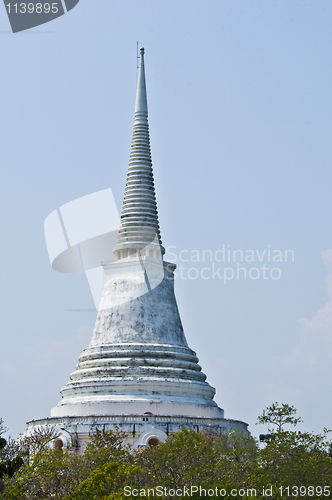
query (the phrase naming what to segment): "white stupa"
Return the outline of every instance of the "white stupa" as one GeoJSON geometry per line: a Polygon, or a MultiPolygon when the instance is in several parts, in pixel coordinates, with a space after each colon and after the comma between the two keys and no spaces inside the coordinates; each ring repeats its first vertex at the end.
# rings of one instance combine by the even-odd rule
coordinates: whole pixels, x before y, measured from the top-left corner
{"type": "Polygon", "coordinates": [[[78,446],[84,442],[94,428],[113,429],[117,427],[128,433],[128,438],[134,446],[143,446],[152,442],[164,441],[170,433],[179,431],[183,427],[193,427],[197,430],[212,426],[222,432],[226,429],[237,428],[247,429],[247,424],[240,421],[225,419],[224,412],[214,401],[215,389],[208,384],[199,364],[196,353],[189,348],[184,333],[174,293],[174,275],[175,265],[163,261],[164,250],[161,241],[154,185],[150,147],[144,61],[144,48],[140,52],[140,61],[133,136],[126,187],[117,244],[114,250],[116,261],[102,263],[104,270],[104,284],[102,297],[90,345],[81,353],[78,364],[69,381],[61,390],[62,399],[51,412],[51,418],[28,421],[28,432],[35,426],[53,424],[61,428],[61,436],[57,439],[56,446],[78,446]]]}

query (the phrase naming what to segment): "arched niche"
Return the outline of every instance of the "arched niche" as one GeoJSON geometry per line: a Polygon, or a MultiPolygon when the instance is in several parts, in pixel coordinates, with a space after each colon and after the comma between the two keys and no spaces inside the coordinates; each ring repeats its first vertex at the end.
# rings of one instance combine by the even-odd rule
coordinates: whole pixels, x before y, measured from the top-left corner
{"type": "Polygon", "coordinates": [[[58,450],[62,450],[63,448],[63,443],[62,439],[58,438],[56,440],[55,438],[54,445],[54,449],[58,450]]]}

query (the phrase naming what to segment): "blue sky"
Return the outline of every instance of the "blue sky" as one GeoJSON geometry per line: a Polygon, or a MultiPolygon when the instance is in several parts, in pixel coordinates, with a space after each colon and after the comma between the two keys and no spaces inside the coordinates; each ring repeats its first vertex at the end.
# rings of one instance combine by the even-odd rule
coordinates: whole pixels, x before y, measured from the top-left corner
{"type": "MultiPolygon", "coordinates": [[[[93,301],[85,276],[56,273],[49,264],[43,229],[44,219],[56,208],[75,199],[111,187],[120,211],[131,142],[136,84],[136,42],[145,47],[150,130],[157,199],[163,243],[186,269],[176,280],[176,295],[188,343],[197,353],[208,380],[217,390],[216,400],[228,417],[247,421],[255,436],[265,428],[253,426],[262,409],[275,401],[295,404],[304,421],[303,428],[319,432],[325,427],[331,428],[332,317],[331,148],[331,66],[330,61],[332,4],[328,1],[181,0],[162,2],[125,0],[82,1],[69,13],[46,25],[12,35],[4,6],[0,12],[0,38],[2,57],[0,110],[1,130],[1,282],[1,415],[13,436],[24,431],[26,420],[47,417],[60,398],[59,390],[75,367],[80,351],[88,345],[95,321],[94,312],[71,312],[67,309],[92,309],[93,301]],[[205,263],[180,261],[180,250],[216,252],[224,246],[233,250],[294,250],[294,261],[274,263],[281,273],[280,279],[232,279],[225,284],[221,279],[189,279],[188,268],[196,268],[199,274],[205,263]]],[[[209,262],[207,274],[213,267],[235,267],[236,263],[209,262]]],[[[245,263],[246,269],[263,267],[261,262],[245,263]]]]}

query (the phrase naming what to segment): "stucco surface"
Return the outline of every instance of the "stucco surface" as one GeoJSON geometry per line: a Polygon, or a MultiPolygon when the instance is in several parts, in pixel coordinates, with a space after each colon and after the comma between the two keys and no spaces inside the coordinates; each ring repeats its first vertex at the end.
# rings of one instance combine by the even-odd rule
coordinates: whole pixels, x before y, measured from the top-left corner
{"type": "Polygon", "coordinates": [[[202,371],[195,352],[189,348],[184,333],[174,293],[173,267],[157,259],[146,258],[143,260],[137,256],[133,256],[129,259],[105,265],[105,281],[101,303],[90,345],[81,353],[77,367],[70,377],[70,381],[61,389],[62,399],[53,411],[51,415],[72,415],[78,412],[83,414],[113,411],[121,406],[125,413],[151,411],[163,414],[168,411],[178,415],[200,415],[223,416],[223,410],[219,409],[213,399],[215,391],[206,381],[206,376],[202,371]],[[164,279],[160,279],[160,269],[162,265],[164,279]]]}

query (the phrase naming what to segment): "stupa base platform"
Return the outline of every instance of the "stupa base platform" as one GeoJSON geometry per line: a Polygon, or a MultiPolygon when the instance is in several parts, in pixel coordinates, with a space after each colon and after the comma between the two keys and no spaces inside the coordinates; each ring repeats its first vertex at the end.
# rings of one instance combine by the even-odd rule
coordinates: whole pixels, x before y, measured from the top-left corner
{"type": "Polygon", "coordinates": [[[148,412],[144,414],[118,415],[85,415],[54,417],[32,420],[27,423],[26,435],[30,434],[34,428],[52,426],[58,430],[59,436],[52,445],[58,448],[65,448],[81,454],[84,450],[84,444],[88,442],[92,433],[97,430],[102,431],[121,431],[125,433],[125,439],[134,449],[142,446],[155,445],[166,440],[171,434],[179,432],[184,428],[192,429],[198,432],[213,432],[217,434],[227,433],[233,430],[241,430],[249,434],[247,423],[237,420],[222,418],[201,418],[193,416],[187,416],[153,415],[148,412]]]}

